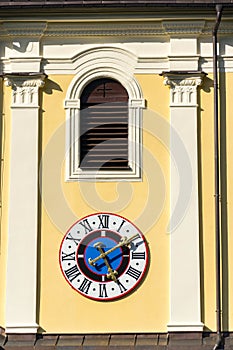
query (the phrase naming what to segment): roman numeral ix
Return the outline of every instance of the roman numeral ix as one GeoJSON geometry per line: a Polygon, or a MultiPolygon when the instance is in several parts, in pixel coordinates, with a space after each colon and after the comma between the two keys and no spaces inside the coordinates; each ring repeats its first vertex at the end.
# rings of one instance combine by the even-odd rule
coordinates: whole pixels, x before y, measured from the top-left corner
{"type": "Polygon", "coordinates": [[[70,261],[68,260],[75,260],[75,252],[69,253],[71,254],[67,254],[64,252],[62,252],[62,261],[66,260],[70,261]]]}

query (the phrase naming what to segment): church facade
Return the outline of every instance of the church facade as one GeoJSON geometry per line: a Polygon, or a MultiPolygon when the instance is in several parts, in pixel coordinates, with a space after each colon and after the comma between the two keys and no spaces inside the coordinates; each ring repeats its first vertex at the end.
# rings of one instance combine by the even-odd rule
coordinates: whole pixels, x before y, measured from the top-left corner
{"type": "Polygon", "coordinates": [[[0,349],[86,349],[136,349],[140,350],[165,349],[233,349],[233,283],[232,188],[233,168],[231,157],[233,142],[231,135],[233,103],[231,88],[233,81],[233,11],[231,3],[167,1],[62,1],[15,1],[0,2],[1,94],[1,158],[0,305],[0,349]]]}

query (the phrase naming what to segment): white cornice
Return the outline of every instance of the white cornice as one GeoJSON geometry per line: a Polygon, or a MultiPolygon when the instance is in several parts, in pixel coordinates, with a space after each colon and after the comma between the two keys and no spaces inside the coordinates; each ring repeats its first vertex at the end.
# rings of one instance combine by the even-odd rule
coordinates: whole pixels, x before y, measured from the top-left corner
{"type": "Polygon", "coordinates": [[[92,36],[94,37],[99,36],[156,36],[177,34],[200,35],[205,24],[205,21],[163,21],[159,20],[157,21],[148,21],[128,22],[124,21],[120,22],[103,22],[103,21],[94,23],[88,22],[59,23],[33,22],[3,22],[0,28],[0,37],[13,36],[21,37],[30,36],[42,36],[45,38],[51,38],[64,37],[68,38],[92,36]]]}
{"type": "Polygon", "coordinates": [[[49,24],[44,36],[52,37],[69,36],[67,37],[86,36],[122,36],[126,35],[139,36],[144,35],[149,36],[165,34],[160,22],[142,23],[144,22],[132,23],[106,23],[102,22],[94,24],[92,23],[82,23],[62,24],[58,23],[54,24],[49,24]]]}
{"type": "MultiPolygon", "coordinates": [[[[0,41],[7,41],[7,45],[2,45],[1,71],[5,73],[20,72],[39,72],[43,69],[48,74],[80,74],[88,64],[90,54],[104,66],[110,62],[114,67],[116,62],[119,58],[124,70],[125,68],[125,61],[121,59],[120,49],[127,51],[129,56],[126,62],[131,61],[130,66],[133,71],[140,74],[146,73],[157,74],[169,70],[204,70],[208,72],[212,72],[212,47],[211,40],[214,21],[210,20],[168,20],[151,20],[139,21],[104,21],[55,22],[10,21],[0,24],[0,41]],[[111,46],[117,48],[118,54],[111,55],[111,46]],[[177,39],[183,39],[183,44],[177,39]]],[[[233,68],[232,40],[233,28],[233,21],[227,19],[222,21],[219,30],[219,35],[222,40],[220,69],[225,68],[231,72],[233,68]],[[224,37],[228,38],[226,42],[224,37]]]]}
{"type": "Polygon", "coordinates": [[[0,35],[14,37],[41,37],[43,34],[45,30],[47,25],[46,22],[4,22],[2,25],[0,32],[0,35]]]}
{"type": "Polygon", "coordinates": [[[179,21],[174,21],[170,20],[172,21],[163,21],[162,23],[164,30],[167,35],[180,35],[178,34],[187,35],[199,35],[201,34],[205,24],[205,21],[179,21]]]}
{"type": "Polygon", "coordinates": [[[219,30],[220,34],[232,34],[233,32],[233,22],[231,21],[225,21],[221,22],[221,24],[219,30]]]}
{"type": "MultiPolygon", "coordinates": [[[[219,35],[232,34],[233,34],[233,22],[231,21],[226,21],[222,20],[218,31],[219,35]]],[[[205,21],[205,25],[202,31],[202,35],[212,35],[213,28],[215,23],[214,21],[205,21]]]]}
{"type": "MultiPolygon", "coordinates": [[[[192,35],[196,36],[203,35],[207,35],[211,34],[215,22],[211,20],[163,20],[162,18],[159,20],[140,20],[136,21],[126,20],[120,22],[118,21],[103,21],[87,22],[83,21],[75,22],[51,22],[39,21],[35,22],[29,21],[12,21],[2,22],[0,26],[0,37],[39,37],[50,38],[65,37],[70,38],[91,36],[95,37],[100,36],[140,36],[187,35],[192,35]]],[[[219,30],[219,34],[233,34],[233,21],[229,20],[222,20],[219,30]]]]}
{"type": "MultiPolygon", "coordinates": [[[[114,21],[108,22],[104,21],[88,22],[53,22],[37,21],[39,22],[25,21],[3,22],[0,26],[0,38],[13,37],[34,37],[53,38],[64,37],[69,38],[93,36],[93,37],[104,36],[148,36],[193,35],[191,36],[207,35],[211,34],[214,26],[214,21],[206,20],[169,20],[157,19],[159,20],[137,21],[114,21]]],[[[233,34],[233,21],[222,20],[219,30],[219,34],[233,34]]]]}

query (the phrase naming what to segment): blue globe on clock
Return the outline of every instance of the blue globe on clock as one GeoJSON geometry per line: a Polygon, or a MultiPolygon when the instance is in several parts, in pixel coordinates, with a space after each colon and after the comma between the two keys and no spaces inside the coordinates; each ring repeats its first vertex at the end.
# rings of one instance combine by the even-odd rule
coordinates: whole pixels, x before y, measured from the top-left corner
{"type": "Polygon", "coordinates": [[[78,292],[88,298],[105,301],[119,298],[131,292],[141,281],[144,276],[148,266],[148,247],[145,238],[135,225],[125,218],[115,214],[107,213],[96,213],[88,216],[77,221],[67,232],[62,241],[60,249],[60,264],[62,272],[67,282],[78,292]]]}

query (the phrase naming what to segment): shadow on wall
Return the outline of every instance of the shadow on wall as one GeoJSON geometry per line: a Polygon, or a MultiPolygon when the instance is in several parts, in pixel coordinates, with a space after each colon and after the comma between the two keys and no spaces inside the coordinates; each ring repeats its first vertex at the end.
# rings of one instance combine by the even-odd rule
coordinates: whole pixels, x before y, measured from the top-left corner
{"type": "MultiPolygon", "coordinates": [[[[201,94],[199,92],[198,97],[198,104],[199,108],[197,117],[198,141],[198,176],[199,198],[199,232],[200,238],[199,236],[200,242],[200,276],[201,298],[201,320],[205,325],[205,297],[204,274],[204,253],[203,221],[202,215],[203,213],[203,205],[202,207],[203,199],[203,194],[202,171],[203,162],[202,155],[202,142],[201,138],[202,132],[201,133],[202,125],[202,113],[204,110],[199,106],[202,106],[201,98],[201,94]]],[[[200,87],[205,93],[210,93],[214,86],[214,81],[206,76],[203,83],[200,87]]],[[[210,332],[211,330],[205,326],[204,332],[210,332]]]]}
{"type": "Polygon", "coordinates": [[[58,91],[63,92],[62,87],[61,89],[60,85],[53,81],[49,79],[46,79],[46,81],[45,85],[43,89],[43,92],[50,95],[53,94],[53,90],[54,90],[58,91]]]}
{"type": "MultiPolygon", "coordinates": [[[[221,212],[221,252],[222,294],[221,298],[222,324],[222,328],[225,333],[229,330],[229,261],[228,256],[229,252],[228,241],[228,206],[227,202],[228,180],[227,175],[228,171],[227,164],[227,132],[226,99],[226,75],[223,67],[223,63],[220,62],[221,67],[221,72],[219,75],[219,97],[220,123],[219,127],[220,131],[220,145],[219,149],[220,161],[220,190],[221,196],[220,198],[221,204],[220,208],[221,212]]],[[[202,312],[202,319],[205,324],[204,304],[204,262],[203,239],[202,205],[202,170],[201,148],[202,150],[201,141],[201,116],[202,108],[200,111],[198,118],[198,132],[199,138],[198,142],[199,168],[199,191],[200,195],[199,199],[200,201],[199,205],[200,211],[200,253],[201,275],[201,296],[202,302],[201,306],[202,312]]],[[[201,87],[205,92],[210,93],[214,86],[213,81],[209,78],[206,77],[204,83],[201,87]]],[[[215,240],[215,231],[213,231],[212,236],[213,240],[215,240]]],[[[214,159],[214,148],[210,156],[214,159]]],[[[198,105],[202,105],[199,97],[198,105]]],[[[210,115],[209,118],[214,118],[214,115],[210,115]]],[[[213,288],[215,288],[215,283],[213,280],[213,288]]],[[[208,332],[210,330],[206,329],[204,330],[208,332]]]]}

